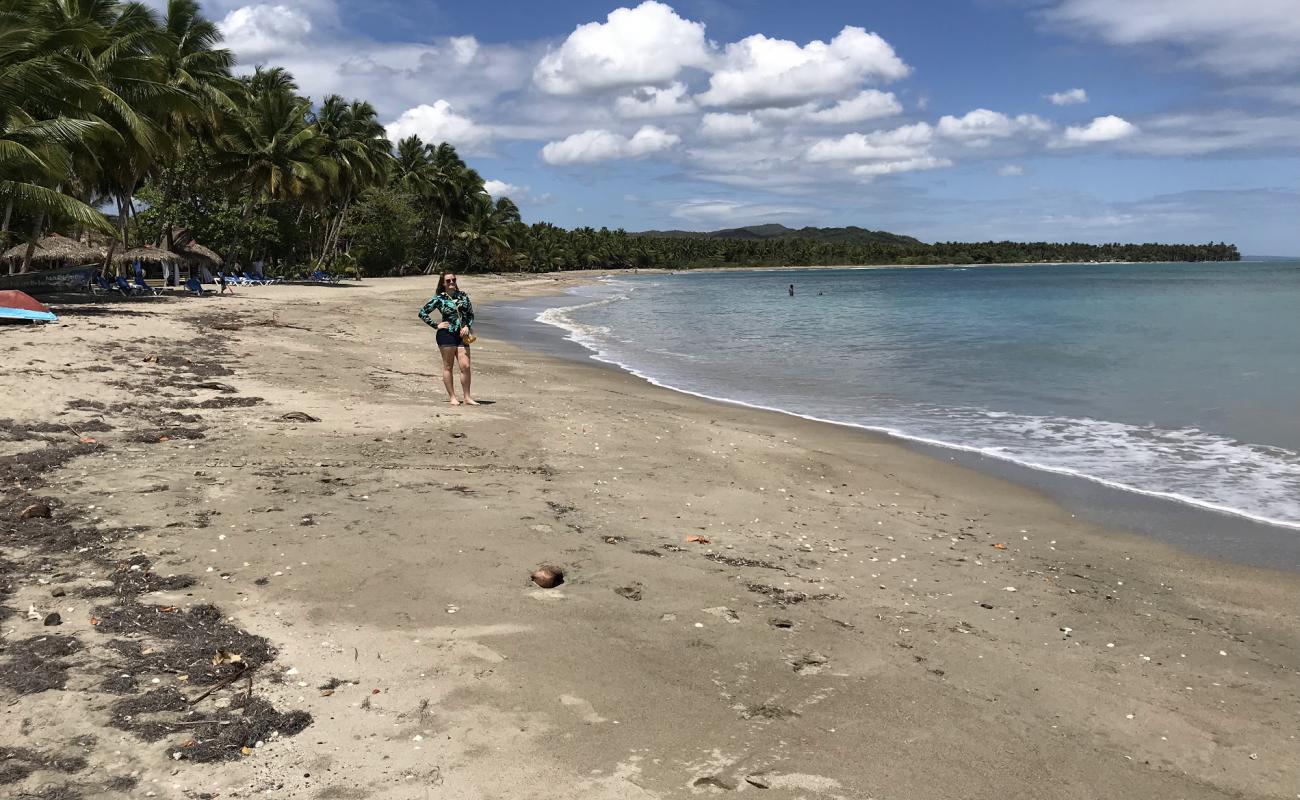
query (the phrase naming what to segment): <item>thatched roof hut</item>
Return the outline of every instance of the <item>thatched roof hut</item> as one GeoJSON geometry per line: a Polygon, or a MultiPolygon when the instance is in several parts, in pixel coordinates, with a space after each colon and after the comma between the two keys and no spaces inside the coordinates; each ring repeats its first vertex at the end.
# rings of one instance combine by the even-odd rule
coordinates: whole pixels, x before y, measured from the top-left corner
{"type": "Polygon", "coordinates": [[[114,263],[120,265],[131,265],[138,259],[142,265],[159,265],[163,264],[178,265],[182,260],[182,256],[157,247],[146,246],[131,249],[127,251],[116,253],[113,258],[114,263]]]}
{"type": "MultiPolygon", "coordinates": [[[[37,241],[33,251],[31,263],[40,268],[54,268],[66,266],[79,266],[98,263],[105,257],[106,251],[57,234],[53,234],[37,241]]],[[[11,248],[0,255],[0,259],[8,262],[19,263],[24,259],[28,246],[24,243],[11,248]]]]}
{"type": "Polygon", "coordinates": [[[220,267],[223,262],[221,256],[212,250],[196,242],[191,242],[186,244],[176,246],[175,251],[182,259],[191,264],[212,269],[220,267]]]}

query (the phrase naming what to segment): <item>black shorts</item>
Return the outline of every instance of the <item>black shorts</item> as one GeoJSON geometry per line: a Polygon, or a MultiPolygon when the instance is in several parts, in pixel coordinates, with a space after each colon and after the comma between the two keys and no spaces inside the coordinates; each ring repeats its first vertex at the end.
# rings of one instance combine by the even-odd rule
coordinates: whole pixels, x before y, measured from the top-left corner
{"type": "Polygon", "coordinates": [[[463,342],[458,333],[453,333],[447,329],[436,329],[436,342],[439,347],[463,347],[468,349],[469,345],[463,342]]]}

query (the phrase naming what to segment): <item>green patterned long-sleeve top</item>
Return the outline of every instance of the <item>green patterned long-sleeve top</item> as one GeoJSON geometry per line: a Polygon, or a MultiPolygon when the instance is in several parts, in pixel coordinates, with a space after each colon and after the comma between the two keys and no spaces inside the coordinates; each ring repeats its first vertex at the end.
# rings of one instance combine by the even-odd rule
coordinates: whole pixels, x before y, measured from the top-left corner
{"type": "Polygon", "coordinates": [[[425,304],[419,312],[419,317],[427,324],[436,329],[440,322],[449,322],[449,331],[454,334],[459,333],[462,329],[473,326],[474,312],[469,296],[463,292],[458,290],[451,294],[444,293],[436,295],[425,304]],[[435,321],[432,317],[433,312],[440,312],[441,319],[435,321]]]}

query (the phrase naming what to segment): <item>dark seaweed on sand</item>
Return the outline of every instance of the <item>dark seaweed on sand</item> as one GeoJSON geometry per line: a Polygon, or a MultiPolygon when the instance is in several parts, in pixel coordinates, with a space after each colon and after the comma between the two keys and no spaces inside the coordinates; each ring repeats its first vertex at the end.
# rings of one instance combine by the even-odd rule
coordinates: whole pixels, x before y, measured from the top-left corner
{"type": "Polygon", "coordinates": [[[164,577],[158,575],[150,569],[151,561],[143,555],[137,555],[118,563],[110,577],[113,585],[91,587],[80,592],[83,597],[90,598],[114,596],[131,597],[157,591],[175,591],[191,587],[196,583],[195,579],[189,575],[175,575],[164,577]]]}
{"type": "Polygon", "coordinates": [[[275,653],[266,639],[240,630],[225,622],[219,609],[211,605],[200,605],[184,610],[163,606],[143,604],[131,597],[116,605],[97,607],[94,613],[98,620],[97,631],[112,635],[146,635],[157,640],[146,645],[140,641],[119,641],[112,643],[123,659],[120,671],[134,674],[156,672],[187,675],[190,686],[209,686],[247,671],[251,672],[273,660],[275,653]],[[213,656],[220,650],[240,654],[241,662],[213,665],[213,656]]]}
{"type": "Polygon", "coordinates": [[[802,603],[809,600],[816,601],[832,599],[838,599],[838,595],[830,594],[819,594],[811,595],[802,591],[789,590],[764,584],[750,583],[745,586],[749,591],[766,596],[772,603],[778,606],[787,606],[802,603]]]}
{"type": "Polygon", "coordinates": [[[264,402],[263,398],[254,396],[246,397],[240,397],[221,396],[197,403],[193,407],[205,409],[217,409],[237,407],[250,407],[264,402]]]}
{"type": "Polygon", "coordinates": [[[156,443],[168,440],[196,440],[206,438],[203,429],[178,426],[168,426],[157,428],[149,428],[137,431],[130,436],[129,441],[144,443],[156,443]]]}
{"type": "MultiPolygon", "coordinates": [[[[80,590],[81,595],[109,600],[93,611],[94,630],[103,635],[100,646],[86,647],[76,637],[56,634],[0,643],[0,684],[20,695],[65,688],[74,672],[92,689],[113,698],[111,724],[149,741],[168,740],[168,752],[183,751],[183,758],[204,762],[240,758],[242,748],[303,731],[313,719],[304,711],[281,712],[255,694],[259,684],[280,678],[269,666],[276,655],[268,640],[231,626],[217,607],[203,604],[186,609],[140,602],[144,594],[185,589],[196,583],[190,575],[160,576],[143,554],[120,559],[111,548],[142,528],[108,529],[84,525],[55,497],[41,496],[50,475],[78,457],[104,451],[104,444],[79,440],[76,434],[113,429],[104,421],[25,424],[0,419],[0,440],[35,442],[35,449],[0,459],[0,545],[26,555],[17,561],[0,558],[0,604],[21,585],[25,574],[87,566],[110,570],[111,582],[80,590]],[[153,676],[184,679],[180,688],[167,687],[140,694],[153,676]],[[20,519],[23,508],[41,502],[53,509],[51,516],[20,519]],[[221,650],[238,658],[214,659],[221,650]],[[221,693],[204,699],[204,687],[221,693]],[[216,709],[217,699],[230,701],[216,709]]],[[[142,372],[121,383],[139,397],[151,396],[157,384],[178,385],[234,374],[219,361],[222,353],[196,341],[170,344],[149,355],[142,372]]],[[[147,426],[126,436],[139,442],[204,438],[204,418],[198,414],[160,415],[146,402],[105,403],[84,398],[67,403],[69,410],[98,413],[147,426]]],[[[0,783],[22,781],[38,770],[72,772],[85,768],[84,759],[0,747],[0,783]]],[[[120,775],[95,785],[53,784],[25,791],[21,797],[49,800],[79,800],[85,790],[98,797],[104,790],[130,794],[138,781],[120,775]]],[[[260,404],[261,398],[223,397],[201,403],[179,401],[173,406],[222,408],[260,404]]],[[[0,605],[0,620],[15,613],[11,607],[0,605]]],[[[195,526],[205,527],[208,513],[199,512],[195,526]]]]}
{"type": "Polygon", "coordinates": [[[87,760],[80,756],[53,755],[26,748],[0,746],[0,785],[16,783],[37,770],[54,771],[64,773],[78,773],[87,767],[87,760]]]}
{"type": "Polygon", "coordinates": [[[52,635],[34,637],[14,642],[8,642],[0,652],[4,659],[0,663],[0,683],[20,695],[33,694],[53,689],[62,689],[66,685],[70,665],[63,659],[81,650],[81,644],[71,636],[52,635]]]}
{"type": "Polygon", "coordinates": [[[228,707],[220,710],[201,707],[192,708],[181,693],[171,688],[163,688],[119,701],[113,705],[111,725],[130,732],[147,741],[159,741],[172,736],[184,736],[184,741],[170,745],[186,759],[201,762],[232,760],[241,757],[241,748],[253,748],[277,735],[286,736],[296,735],[312,723],[312,717],[305,711],[279,712],[269,703],[257,697],[248,698],[244,693],[237,694],[228,707]]]}

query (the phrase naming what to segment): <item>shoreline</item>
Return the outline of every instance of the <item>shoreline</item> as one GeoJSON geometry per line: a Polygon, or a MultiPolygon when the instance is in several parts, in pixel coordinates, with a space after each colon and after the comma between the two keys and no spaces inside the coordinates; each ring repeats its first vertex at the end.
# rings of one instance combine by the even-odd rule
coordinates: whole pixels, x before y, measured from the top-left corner
{"type": "MultiPolygon", "coordinates": [[[[1136,265],[1141,264],[1168,264],[1173,265],[1207,263],[1268,263],[1264,261],[1243,258],[1236,261],[1186,261],[1164,262],[1111,261],[1101,262],[1090,261],[1084,262],[1056,261],[988,263],[888,264],[854,265],[814,265],[800,266],[778,265],[758,265],[722,267],[658,268],[653,267],[643,268],[630,267],[620,270],[595,270],[589,271],[615,275],[626,273],[639,274],[676,274],[698,272],[740,272],[844,270],[927,269],[957,269],[1003,267],[1064,266],[1136,265]]],[[[585,271],[562,271],[552,274],[561,275],[580,275],[585,271]]]]}
{"type": "MultiPolygon", "coordinates": [[[[139,401],[131,373],[168,374],[147,357],[205,313],[223,312],[205,334],[220,345],[229,391],[169,385],[142,399],[163,409],[189,402],[205,438],[135,442],[123,430],[92,434],[101,449],[48,474],[62,514],[138,529],[111,547],[119,560],[141,554],[196,583],[141,596],[165,608],[211,603],[280,650],[257,696],[313,715],[311,727],[217,766],[172,759],[179,735],[153,745],[103,726],[107,702],[81,671],[94,670],[103,636],[87,623],[78,589],[102,581],[71,552],[54,559],[69,589],[59,634],[85,640],[89,661],[74,660],[68,689],[3,697],[20,746],[52,753],[87,731],[98,736],[73,784],[129,773],[160,795],[408,798],[537,791],[582,798],[665,798],[763,788],[772,798],[1288,797],[1297,779],[1297,620],[1298,576],[1217,562],[1075,519],[1042,493],[913,451],[886,437],[661,391],[626,373],[514,348],[487,334],[475,348],[478,409],[441,404],[427,330],[414,318],[428,279],[398,279],[346,288],[264,287],[214,301],[116,304],[60,327],[1,333],[23,366],[0,378],[17,424],[85,427],[78,400],[139,401]],[[528,582],[529,571],[548,562],[568,570],[564,586],[544,591],[528,582]],[[75,729],[58,721],[72,703],[82,710],[75,729]],[[319,422],[284,421],[295,410],[319,422]]],[[[4,539],[5,557],[18,564],[7,608],[50,607],[49,586],[19,540],[4,539]]],[[[556,280],[471,278],[467,287],[481,307],[557,288],[556,280]]],[[[7,642],[49,631],[19,614],[3,622],[7,642]]],[[[38,769],[18,789],[63,778],[38,769]]],[[[5,441],[4,454],[32,445],[5,441]]]]}
{"type": "MultiPolygon", "coordinates": [[[[579,363],[597,364],[635,377],[648,385],[710,402],[746,408],[878,436],[941,461],[956,461],[1032,489],[1056,481],[1087,483],[1102,493],[1098,500],[1129,506],[1136,504],[1150,512],[1147,517],[1121,523],[1105,517],[1101,510],[1083,502],[1072,509],[1104,526],[1117,526],[1134,535],[1151,536],[1198,555],[1208,555],[1232,562],[1291,572],[1300,570],[1300,525],[1263,517],[1245,511],[1187,497],[1128,485],[1074,470],[1052,467],[990,453],[977,447],[910,434],[888,428],[843,421],[679,387],[606,356],[584,343],[571,324],[543,318],[548,311],[581,308],[588,299],[569,293],[547,294],[557,299],[572,298],[577,304],[548,306],[533,321],[580,352],[579,363]],[[1193,535],[1179,535],[1172,527],[1187,525],[1189,520],[1232,542],[1231,551],[1193,535]],[[1260,543],[1251,548],[1252,534],[1260,543]],[[1275,546],[1272,550],[1263,541],[1275,546]]],[[[538,350],[539,340],[535,334],[522,334],[516,319],[499,332],[515,345],[538,350]]],[[[1059,503],[1070,497],[1088,496],[1091,492],[1058,488],[1049,494],[1059,503]]],[[[554,352],[543,345],[541,352],[554,352]]]]}

